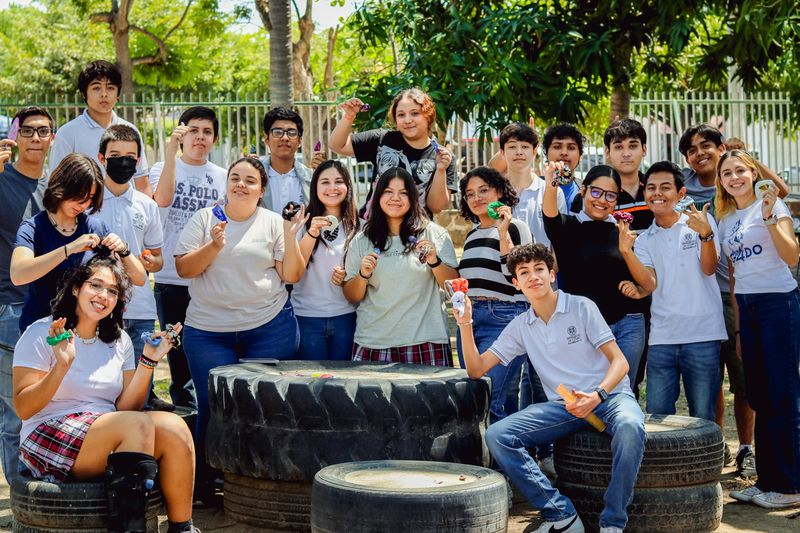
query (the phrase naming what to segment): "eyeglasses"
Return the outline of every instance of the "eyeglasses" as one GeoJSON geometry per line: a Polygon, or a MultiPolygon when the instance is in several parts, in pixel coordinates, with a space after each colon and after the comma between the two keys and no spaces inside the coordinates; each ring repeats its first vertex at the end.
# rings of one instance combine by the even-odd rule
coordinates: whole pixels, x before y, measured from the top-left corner
{"type": "Polygon", "coordinates": [[[18,131],[18,135],[25,138],[29,138],[33,137],[34,133],[38,133],[39,138],[45,138],[50,136],[52,132],[52,128],[43,126],[36,128],[28,126],[21,126],[18,131]]]}
{"type": "Polygon", "coordinates": [[[604,195],[607,202],[612,203],[616,203],[618,196],[618,192],[608,191],[598,187],[589,185],[589,190],[590,196],[595,199],[599,199],[600,197],[604,195]]]}
{"type": "Polygon", "coordinates": [[[491,187],[485,186],[478,189],[478,190],[473,192],[469,192],[465,194],[465,198],[467,202],[471,202],[475,200],[479,197],[485,197],[492,189],[491,187]]]}
{"type": "Polygon", "coordinates": [[[107,292],[109,298],[114,299],[119,299],[120,292],[117,288],[111,287],[106,287],[100,283],[95,281],[90,280],[85,282],[89,287],[92,292],[97,295],[102,294],[103,290],[107,292]]]}
{"type": "Polygon", "coordinates": [[[272,128],[268,131],[272,137],[280,138],[285,135],[290,139],[298,137],[299,133],[297,129],[272,128]]]}

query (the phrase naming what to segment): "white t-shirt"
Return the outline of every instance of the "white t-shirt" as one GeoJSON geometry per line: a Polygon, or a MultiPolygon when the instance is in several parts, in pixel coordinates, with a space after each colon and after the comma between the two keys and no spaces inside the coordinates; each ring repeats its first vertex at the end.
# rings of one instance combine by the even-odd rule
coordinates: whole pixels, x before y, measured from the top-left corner
{"type": "MultiPolygon", "coordinates": [[[[119,339],[111,344],[107,344],[98,339],[95,343],[87,345],[75,339],[76,356],[72,364],[52,398],[40,411],[28,419],[23,421],[20,433],[20,441],[24,441],[31,432],[42,422],[70,414],[86,412],[103,414],[116,411],[115,403],[123,388],[123,371],[135,370],[134,352],[130,337],[123,330],[119,339]]],[[[48,330],[52,322],[52,317],[46,317],[35,322],[23,333],[16,345],[14,353],[13,366],[30,368],[46,372],[56,365],[56,360],[52,349],[47,343],[48,330]]]]}
{"type": "MultiPolygon", "coordinates": [[[[158,206],[153,199],[129,185],[127,191],[118,198],[105,187],[102,210],[92,215],[104,222],[111,232],[115,233],[129,245],[132,254],[140,256],[144,249],[161,248],[164,240],[158,206]]],[[[136,319],[155,320],[157,316],[155,300],[152,288],[148,282],[141,286],[132,286],[131,299],[125,304],[124,319],[136,319]]]]}
{"type": "MultiPolygon", "coordinates": [[[[188,286],[190,281],[179,277],[175,269],[174,250],[180,235],[189,220],[199,209],[211,206],[225,195],[227,176],[227,170],[210,162],[198,166],[190,165],[177,157],[176,164],[175,192],[171,207],[159,209],[163,229],[164,241],[162,252],[164,262],[163,269],[153,275],[157,283],[188,286]]],[[[152,189],[156,191],[164,163],[159,161],[150,170],[150,181],[152,189]]]]}
{"type": "MultiPolygon", "coordinates": [[[[105,168],[98,158],[100,140],[106,129],[89,116],[87,109],[81,115],[58,128],[49,155],[48,163],[51,173],[68,154],[75,152],[94,158],[105,176],[105,168]]],[[[142,140],[142,144],[136,168],[135,177],[148,175],[148,164],[145,153],[144,141],[135,125],[119,117],[113,110],[111,125],[126,125],[136,130],[142,140]]]]}
{"type": "MultiPolygon", "coordinates": [[[[549,401],[560,401],[561,397],[556,392],[557,385],[564,384],[569,390],[574,389],[589,393],[598,387],[610,367],[610,362],[600,350],[601,346],[615,339],[611,331],[594,302],[582,296],[572,295],[559,290],[555,312],[547,323],[537,316],[534,307],[512,319],[489,349],[498,357],[503,365],[507,365],[517,356],[527,354],[542,382],[549,401]]],[[[610,393],[623,393],[633,396],[627,374],[610,393]]]]}
{"type": "MultiPolygon", "coordinates": [[[[365,297],[358,306],[355,342],[364,347],[379,349],[412,345],[428,342],[441,344],[450,343],[444,302],[431,268],[424,263],[420,263],[417,252],[404,253],[404,246],[399,236],[393,236],[388,250],[382,252],[368,284],[365,297]]],[[[442,262],[454,268],[457,264],[454,247],[446,229],[430,221],[419,239],[426,239],[434,243],[438,255],[442,262]]],[[[374,246],[362,231],[354,238],[347,253],[344,279],[349,280],[358,275],[362,258],[373,251],[374,246]]]]}
{"type": "MultiPolygon", "coordinates": [[[[513,211],[513,217],[526,222],[530,229],[535,243],[541,243],[550,248],[550,241],[544,228],[542,206],[543,196],[546,186],[545,181],[534,175],[531,185],[527,188],[519,192],[519,202],[513,211]]],[[[557,203],[559,212],[567,214],[568,210],[563,191],[560,187],[557,191],[557,203]]]]}
{"type": "MultiPolygon", "coordinates": [[[[635,253],[644,266],[652,268],[656,271],[657,286],[652,296],[649,345],[683,344],[727,339],[720,293],[714,274],[710,275],[703,274],[700,261],[702,244],[698,233],[687,226],[688,216],[681,213],[679,220],[669,228],[662,228],[654,221],[650,227],[639,235],[635,242],[635,253]]],[[[713,218],[708,218],[715,235],[714,246],[719,254],[718,231],[713,218]]]]}
{"type": "Polygon", "coordinates": [[[268,185],[270,189],[272,201],[272,205],[266,207],[277,213],[281,213],[284,206],[291,201],[298,203],[303,203],[303,193],[301,183],[294,167],[287,174],[282,174],[275,170],[271,165],[267,165],[268,177],[268,185]]]}
{"type": "MultiPolygon", "coordinates": [[[[284,244],[283,221],[280,215],[259,207],[253,215],[245,221],[237,222],[229,218],[225,230],[226,244],[202,274],[190,280],[189,291],[191,298],[187,311],[185,323],[194,328],[215,332],[246,331],[265,324],[278,315],[289,297],[284,285],[275,268],[275,261],[284,261],[284,244]]],[[[200,247],[211,239],[211,228],[220,222],[208,207],[200,210],[191,218],[181,234],[174,255],[183,255],[200,247]]]]}
{"type": "MultiPolygon", "coordinates": [[[[784,293],[792,290],[798,286],[787,265],[779,256],[761,214],[761,200],[757,200],[751,205],[727,216],[719,223],[722,250],[729,259],[733,268],[734,292],[741,294],[770,293],[784,293]]],[[[783,201],[778,199],[772,212],[780,219],[790,217],[790,213],[783,201]]]]}
{"type": "MultiPolygon", "coordinates": [[[[334,285],[331,281],[331,276],[335,266],[343,267],[346,236],[343,226],[340,225],[335,241],[330,242],[320,236],[316,251],[312,255],[313,261],[308,262],[306,272],[300,281],[294,285],[291,295],[292,304],[297,316],[312,317],[333,317],[355,312],[356,305],[349,303],[344,296],[341,286],[334,285]]],[[[305,228],[298,233],[298,241],[302,239],[305,232],[305,228]]]]}

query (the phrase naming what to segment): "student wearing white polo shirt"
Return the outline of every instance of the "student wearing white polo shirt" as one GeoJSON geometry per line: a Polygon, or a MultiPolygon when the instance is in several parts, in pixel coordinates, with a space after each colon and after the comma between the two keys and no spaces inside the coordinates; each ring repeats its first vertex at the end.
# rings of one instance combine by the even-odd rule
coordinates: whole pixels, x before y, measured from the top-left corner
{"type": "MultiPolygon", "coordinates": [[[[59,128],[56,133],[49,158],[49,166],[52,171],[67,154],[75,152],[81,153],[95,159],[102,166],[97,154],[97,149],[102,135],[107,128],[113,125],[127,125],[139,133],[134,125],[118,116],[113,110],[118,100],[121,87],[121,75],[117,67],[108,61],[98,60],[87,64],[78,76],[78,88],[87,106],[82,114],[59,128]]],[[[147,170],[148,166],[143,146],[141,146],[134,176],[136,188],[151,197],[152,191],[149,183],[147,170]]]]}
{"type": "Polygon", "coordinates": [[[467,297],[463,316],[454,311],[461,335],[467,371],[471,378],[478,379],[498,364],[508,365],[514,358],[527,353],[541,380],[548,398],[547,402],[534,404],[491,425],[486,432],[486,442],[494,458],[534,508],[540,510],[545,522],[533,533],[582,533],[584,528],[572,502],[555,489],[528,452],[528,448],[556,441],[588,426],[584,418],[593,412],[607,424],[606,431],[612,438],[611,445],[613,454],[611,480],[605,495],[605,507],[600,516],[600,533],[622,532],[627,522],[627,507],[632,500],[634,486],[643,454],[645,437],[643,415],[632,393],[627,375],[629,365],[597,307],[591,300],[551,289],[555,278],[553,254],[543,244],[529,244],[514,248],[508,255],[507,264],[514,286],[522,291],[531,304],[531,309],[513,319],[487,351],[479,354],[472,331],[472,304],[467,297]],[[565,404],[555,390],[560,383],[573,390],[576,400],[565,404]]]}
{"type": "Polygon", "coordinates": [[[719,358],[721,342],[727,338],[720,294],[715,275],[719,251],[716,223],[708,214],[708,203],[700,211],[692,204],[689,211],[679,213],[672,208],[686,193],[680,168],[667,160],[652,164],[644,178],[644,197],[655,221],[638,236],[622,220],[618,223],[620,234],[620,250],[634,278],[645,290],[653,291],[647,372],[646,411],[655,414],[676,414],[675,405],[680,393],[680,381],[682,377],[690,415],[715,421],[716,402],[721,381],[719,358]]]}
{"type": "MultiPolygon", "coordinates": [[[[105,185],[103,203],[104,209],[95,215],[113,232],[120,236],[130,246],[130,251],[138,257],[147,272],[156,272],[162,269],[163,263],[161,248],[163,244],[163,234],[157,205],[154,200],[131,186],[130,181],[135,171],[138,155],[141,149],[141,139],[134,129],[125,125],[115,125],[108,128],[103,134],[100,141],[98,158],[105,167],[105,185]]],[[[135,355],[143,353],[144,345],[142,333],[154,331],[156,316],[155,298],[150,283],[146,283],[142,286],[134,287],[124,311],[123,322],[125,330],[131,338],[135,355]]],[[[145,405],[145,409],[172,411],[175,407],[156,396],[151,384],[150,391],[145,405]]]]}

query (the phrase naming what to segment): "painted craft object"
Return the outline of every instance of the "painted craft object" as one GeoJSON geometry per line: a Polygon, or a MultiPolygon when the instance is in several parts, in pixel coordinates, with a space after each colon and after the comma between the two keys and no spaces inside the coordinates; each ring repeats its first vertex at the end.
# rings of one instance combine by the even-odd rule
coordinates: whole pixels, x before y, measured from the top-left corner
{"type": "Polygon", "coordinates": [[[571,182],[574,176],[572,169],[566,164],[560,169],[556,168],[554,175],[554,184],[556,183],[560,185],[569,185],[571,182]]]}
{"type": "MultiPolygon", "coordinates": [[[[421,263],[425,263],[427,259],[427,256],[430,251],[430,246],[425,245],[418,251],[418,258],[421,263]]],[[[408,240],[412,247],[416,247],[418,240],[415,236],[409,236],[408,240]]]]}
{"type": "Polygon", "coordinates": [[[630,213],[623,211],[616,211],[612,213],[612,217],[619,222],[620,221],[630,224],[633,222],[633,217],[630,213]]]}
{"type": "Polygon", "coordinates": [[[463,316],[465,309],[465,300],[468,289],[468,280],[461,278],[454,279],[445,281],[445,292],[449,295],[451,303],[459,316],[463,316]]]}
{"type": "Polygon", "coordinates": [[[282,216],[284,220],[291,221],[294,217],[301,209],[301,204],[290,200],[282,210],[282,216]]]}
{"type": "Polygon", "coordinates": [[[496,210],[506,205],[501,202],[497,201],[490,203],[487,207],[487,213],[489,217],[496,220],[500,218],[500,214],[496,210]]]}
{"type": "Polygon", "coordinates": [[[673,208],[676,212],[682,212],[686,210],[689,210],[691,206],[695,203],[694,199],[689,196],[685,196],[685,197],[678,201],[673,208]]]}

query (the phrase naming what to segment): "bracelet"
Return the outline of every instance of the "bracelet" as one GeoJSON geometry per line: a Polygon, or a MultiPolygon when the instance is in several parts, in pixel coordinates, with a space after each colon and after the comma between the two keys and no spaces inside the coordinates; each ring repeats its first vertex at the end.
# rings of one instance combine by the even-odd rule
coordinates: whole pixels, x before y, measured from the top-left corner
{"type": "Polygon", "coordinates": [[[457,322],[457,325],[460,326],[465,326],[473,324],[473,320],[472,319],[467,322],[462,322],[464,323],[457,322]]]}
{"type": "Polygon", "coordinates": [[[428,266],[432,269],[437,267],[441,265],[443,263],[442,262],[441,258],[437,255],[436,257],[436,261],[432,264],[431,263],[427,263],[428,266]]]}
{"type": "Polygon", "coordinates": [[[127,257],[131,254],[131,250],[129,246],[126,245],[126,249],[120,252],[117,252],[118,256],[122,259],[127,257]]]}
{"type": "Polygon", "coordinates": [[[65,244],[64,247],[65,259],[69,259],[68,258],[67,246],[65,244]]]}
{"type": "Polygon", "coordinates": [[[51,346],[55,346],[61,342],[61,341],[70,339],[72,336],[70,330],[66,330],[58,335],[52,337],[50,336],[46,337],[47,344],[51,346]]]}
{"type": "Polygon", "coordinates": [[[372,277],[373,273],[369,273],[371,274],[368,276],[364,276],[360,269],[358,273],[361,278],[365,280],[369,280],[372,277]]]}
{"type": "Polygon", "coordinates": [[[146,355],[141,355],[139,361],[140,365],[152,370],[153,369],[155,369],[158,364],[158,361],[153,360],[145,356],[146,355]]]}

